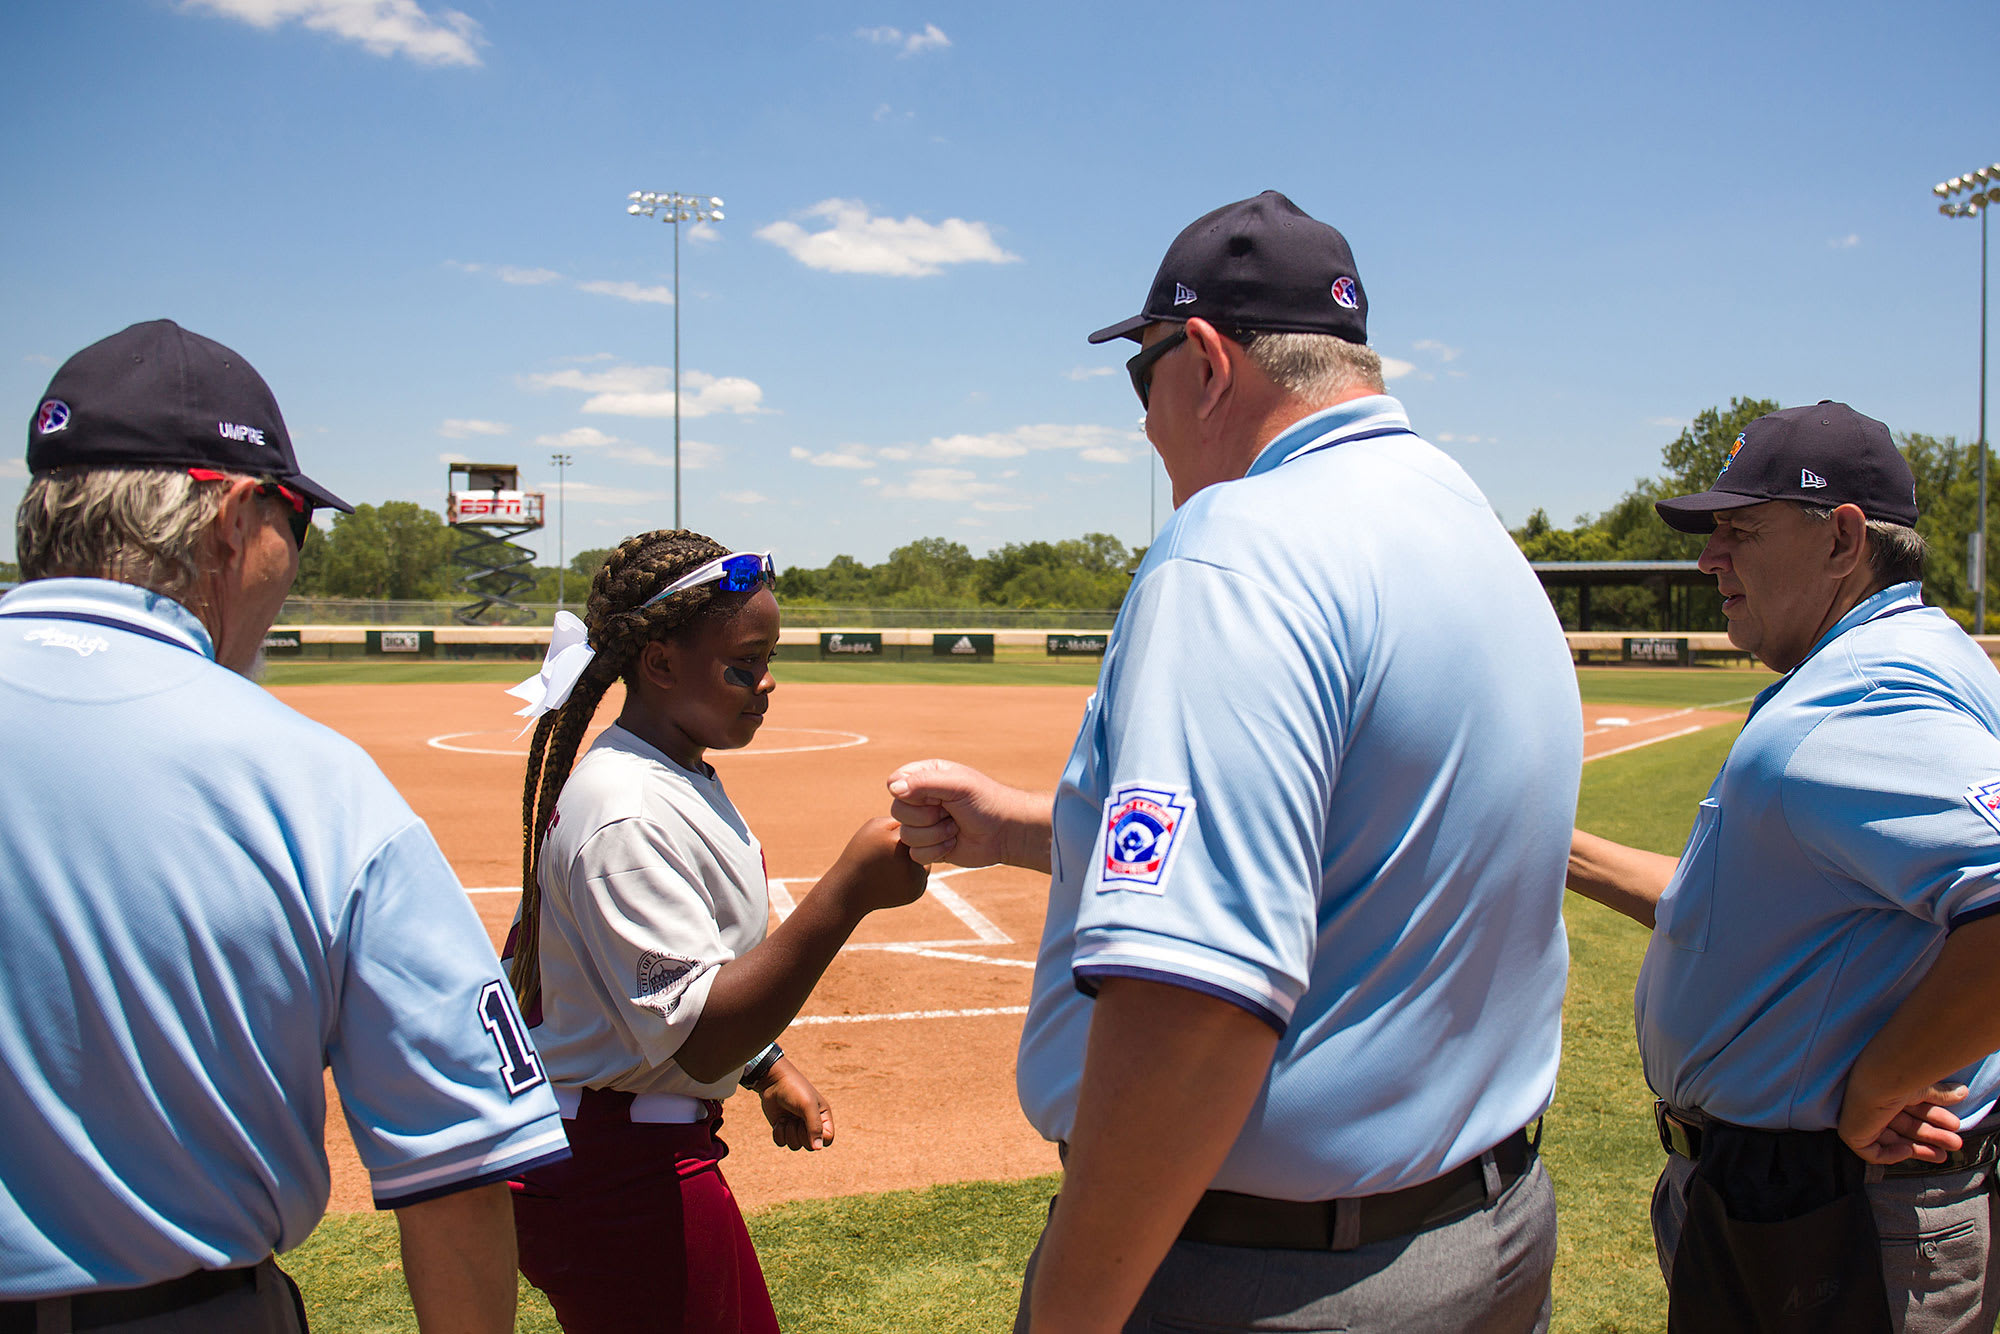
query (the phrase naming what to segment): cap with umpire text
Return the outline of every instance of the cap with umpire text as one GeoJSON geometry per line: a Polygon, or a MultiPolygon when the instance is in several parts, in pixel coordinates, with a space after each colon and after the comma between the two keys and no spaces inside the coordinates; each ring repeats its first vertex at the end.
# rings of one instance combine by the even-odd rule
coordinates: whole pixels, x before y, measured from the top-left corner
{"type": "Polygon", "coordinates": [[[56,371],[29,427],[27,460],[30,473],[39,476],[60,470],[111,467],[197,467],[268,478],[302,493],[316,506],[352,512],[351,506],[300,472],[286,426],[268,384],[238,353],[165,319],[135,324],[76,353],[56,371]]]}
{"type": "Polygon", "coordinates": [[[1714,513],[1779,499],[1831,508],[1851,502],[1868,518],[1913,527],[1918,516],[1913,475],[1884,423],[1861,414],[1844,404],[1825,399],[1816,405],[1780,410],[1754,420],[1738,435],[1715,483],[1705,492],[1656,502],[1655,508],[1666,523],[1682,532],[1703,533],[1715,529],[1714,513]]]}
{"type": "Polygon", "coordinates": [[[1201,318],[1224,330],[1328,334],[1365,345],[1367,303],[1348,242],[1337,229],[1312,218],[1281,193],[1269,191],[1215,210],[1186,227],[1169,247],[1140,314],[1088,335],[1093,345],[1119,337],[1138,339],[1147,324],[1201,318]]]}

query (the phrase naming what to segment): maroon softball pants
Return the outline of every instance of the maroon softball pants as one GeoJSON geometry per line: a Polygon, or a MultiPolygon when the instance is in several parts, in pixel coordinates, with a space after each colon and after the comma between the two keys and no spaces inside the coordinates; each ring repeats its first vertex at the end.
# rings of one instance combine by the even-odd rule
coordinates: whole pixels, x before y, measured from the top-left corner
{"type": "Polygon", "coordinates": [[[564,1121],[573,1154],[569,1160],[531,1171],[511,1184],[521,1272],[547,1296],[566,1334],[777,1334],[779,1329],[758,1260],[736,1201],[719,1167],[728,1147],[716,1136],[722,1118],[686,1125],[637,1123],[598,1114],[588,1104],[578,1119],[564,1121]]]}

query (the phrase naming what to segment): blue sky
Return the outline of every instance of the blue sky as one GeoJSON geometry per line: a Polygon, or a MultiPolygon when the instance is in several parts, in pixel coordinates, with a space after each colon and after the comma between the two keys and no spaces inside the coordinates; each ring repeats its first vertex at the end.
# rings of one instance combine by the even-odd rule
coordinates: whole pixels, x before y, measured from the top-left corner
{"type": "MultiPolygon", "coordinates": [[[[555,508],[551,451],[568,450],[567,551],[672,522],[671,232],[623,212],[631,189],[721,195],[726,218],[682,242],[683,494],[687,526],[809,566],[941,534],[973,548],[1101,531],[1145,543],[1153,465],[1116,347],[1089,348],[1086,332],[1136,311],[1165,246],[1188,220],[1217,205],[1274,187],[1347,233],[1371,299],[1371,335],[1419,429],[1462,461],[1510,525],[1542,505],[1559,521],[1611,504],[1694,413],[1738,395],[1845,400],[1899,429],[1974,437],[1978,411],[1978,224],[1938,217],[1931,184],[2000,158],[1999,98],[1980,58],[2000,41],[1995,4],[1311,5],[485,3],[379,0],[26,0],[0,9],[16,75],[1,86],[0,389],[24,425],[61,358],[132,321],[167,316],[248,356],[276,389],[307,470],[353,501],[408,499],[441,510],[448,457],[517,463],[555,508]]],[[[19,452],[0,462],[0,501],[11,511],[26,481],[19,452]]]]}

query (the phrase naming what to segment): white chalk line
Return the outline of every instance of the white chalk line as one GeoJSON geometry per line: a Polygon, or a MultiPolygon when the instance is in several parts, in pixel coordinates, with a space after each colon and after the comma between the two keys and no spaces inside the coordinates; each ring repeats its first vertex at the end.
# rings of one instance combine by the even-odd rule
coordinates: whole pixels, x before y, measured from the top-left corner
{"type": "Polygon", "coordinates": [[[846,1024],[887,1021],[905,1021],[1026,1015],[1028,1006],[1007,1006],[963,1009],[914,1011],[890,1013],[850,1015],[799,1015],[791,1021],[791,1026],[846,1024]]]}
{"type": "Polygon", "coordinates": [[[1705,725],[1696,725],[1684,729],[1639,741],[1584,757],[1584,763],[1612,756],[1625,753],[1663,742],[1695,734],[1707,729],[1705,725]]]}
{"type": "MultiPolygon", "coordinates": [[[[840,737],[845,739],[831,743],[774,747],[754,747],[739,751],[718,751],[710,753],[710,758],[728,758],[807,753],[851,748],[870,743],[869,736],[837,729],[821,729],[765,727],[760,730],[760,736],[776,733],[803,734],[840,737]]],[[[525,760],[528,751],[454,744],[462,739],[472,737],[488,737],[502,733],[504,729],[483,730],[443,734],[427,738],[426,745],[439,750],[455,753],[502,756],[525,760]]]]}
{"type": "MultiPolygon", "coordinates": [[[[1644,726],[1686,716],[1695,712],[1723,708],[1752,701],[1757,697],[1753,695],[1739,698],[1683,708],[1639,720],[1625,719],[1601,719],[1598,728],[1587,728],[1582,735],[1587,737],[1600,734],[1615,727],[1644,726]]],[[[1685,733],[1675,733],[1676,737],[1685,733]]]]}

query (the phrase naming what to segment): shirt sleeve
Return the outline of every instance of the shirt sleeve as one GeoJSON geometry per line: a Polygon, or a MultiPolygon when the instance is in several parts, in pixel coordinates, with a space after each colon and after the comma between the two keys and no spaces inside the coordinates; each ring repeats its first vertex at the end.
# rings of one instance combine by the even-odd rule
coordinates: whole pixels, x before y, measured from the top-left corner
{"type": "Polygon", "coordinates": [[[531,1166],[568,1157],[569,1150],[551,1090],[481,922],[424,824],[412,820],[363,866],[334,954],[342,975],[328,1058],[359,1155],[370,1174],[377,1208],[396,1208],[510,1177],[531,1166]]]}
{"type": "Polygon", "coordinates": [[[1314,951],[1327,813],[1346,729],[1344,686],[1327,649],[1323,618],[1232,571],[1190,559],[1165,564],[1131,591],[1117,659],[1107,665],[1103,712],[1107,801],[1080,898],[1073,974],[1087,993],[1105,976],[1142,977],[1201,990],[1242,1006],[1283,1032],[1308,981],[1314,951]]]}
{"type": "Polygon", "coordinates": [[[1782,789],[1784,818],[1805,854],[1824,875],[1853,883],[1895,906],[1946,928],[2000,910],[2000,742],[1978,720],[1926,690],[1880,689],[1830,714],[1803,740],[1787,764],[1782,789]]]}
{"type": "Polygon", "coordinates": [[[604,995],[620,1001],[613,1011],[649,1065],[669,1063],[698,1023],[719,966],[735,957],[721,937],[713,894],[700,866],[671,829],[635,816],[608,824],[582,843],[570,870],[571,909],[587,966],[595,970],[604,995]]]}

